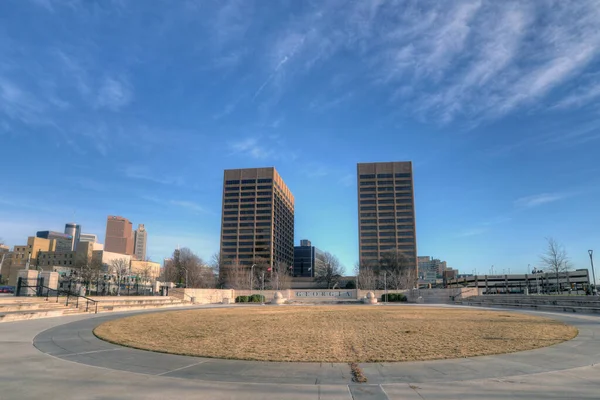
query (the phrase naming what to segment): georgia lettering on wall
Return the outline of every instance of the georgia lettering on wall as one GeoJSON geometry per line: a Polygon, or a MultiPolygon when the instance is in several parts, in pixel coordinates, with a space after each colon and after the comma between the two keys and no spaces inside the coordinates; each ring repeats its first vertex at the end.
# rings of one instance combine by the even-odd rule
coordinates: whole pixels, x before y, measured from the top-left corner
{"type": "Polygon", "coordinates": [[[296,297],[346,297],[351,298],[353,294],[349,291],[296,291],[295,294],[296,297]]]}

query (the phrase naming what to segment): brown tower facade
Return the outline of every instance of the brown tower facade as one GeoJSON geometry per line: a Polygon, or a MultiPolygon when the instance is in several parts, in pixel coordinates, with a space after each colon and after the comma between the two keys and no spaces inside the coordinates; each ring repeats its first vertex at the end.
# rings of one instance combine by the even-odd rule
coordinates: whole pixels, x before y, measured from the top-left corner
{"type": "Polygon", "coordinates": [[[294,198],[291,192],[278,173],[272,166],[267,168],[237,169],[224,171],[221,240],[220,252],[221,260],[224,265],[236,260],[241,264],[251,265],[259,260],[271,266],[276,262],[281,262],[292,267],[294,259],[294,198]]]}
{"type": "Polygon", "coordinates": [[[417,249],[412,164],[411,162],[382,162],[380,163],[361,163],[357,164],[359,221],[359,255],[360,265],[376,266],[381,259],[383,252],[394,250],[402,252],[417,271],[417,249]]]}
{"type": "Polygon", "coordinates": [[[106,232],[104,250],[108,252],[130,255],[134,254],[134,246],[132,224],[127,218],[116,216],[107,216],[106,232]]]}

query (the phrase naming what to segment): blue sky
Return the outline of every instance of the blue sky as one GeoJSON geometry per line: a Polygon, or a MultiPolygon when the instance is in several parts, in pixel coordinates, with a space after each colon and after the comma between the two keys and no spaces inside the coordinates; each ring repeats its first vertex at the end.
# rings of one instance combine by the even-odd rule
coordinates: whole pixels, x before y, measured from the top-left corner
{"type": "Polygon", "coordinates": [[[266,2],[250,1],[2,0],[0,6],[0,236],[10,245],[21,244],[38,230],[61,229],[73,219],[104,242],[105,216],[115,214],[146,225],[149,234],[148,255],[159,261],[178,245],[189,247],[207,259],[218,250],[223,169],[275,165],[296,198],[296,242],[304,238],[337,255],[350,273],[358,258],[357,235],[356,162],[413,160],[419,255],[436,256],[464,272],[518,271],[537,264],[549,235],[566,245],[575,267],[588,268],[588,248],[600,249],[599,216],[600,174],[600,4],[596,1],[341,1],[335,0],[266,2]]]}

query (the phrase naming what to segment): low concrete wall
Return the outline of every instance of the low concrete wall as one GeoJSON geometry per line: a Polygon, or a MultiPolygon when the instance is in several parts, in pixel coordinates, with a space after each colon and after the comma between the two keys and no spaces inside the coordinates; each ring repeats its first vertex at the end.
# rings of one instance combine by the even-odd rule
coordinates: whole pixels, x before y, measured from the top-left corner
{"type": "MultiPolygon", "coordinates": [[[[361,290],[353,289],[339,290],[317,289],[297,289],[269,290],[245,290],[223,289],[181,289],[170,289],[169,295],[189,302],[193,297],[198,304],[222,303],[224,298],[229,298],[232,303],[237,296],[249,296],[253,294],[262,294],[267,302],[274,298],[275,293],[280,292],[285,299],[296,301],[316,301],[355,300],[365,298],[368,292],[373,291],[377,299],[387,292],[383,290],[361,290]]],[[[477,288],[456,288],[454,289],[430,289],[408,290],[388,290],[387,294],[398,293],[402,293],[406,295],[409,302],[416,302],[419,297],[423,298],[423,303],[450,303],[457,299],[471,296],[475,296],[479,293],[477,288]]]]}
{"type": "Polygon", "coordinates": [[[193,297],[194,303],[201,304],[222,303],[224,298],[228,298],[233,300],[235,298],[233,289],[193,289],[189,288],[187,289],[172,289],[169,291],[169,295],[189,302],[193,297]]]}
{"type": "Polygon", "coordinates": [[[600,313],[600,298],[596,296],[575,296],[533,295],[482,295],[480,296],[474,296],[462,299],[456,302],[465,305],[491,307],[528,308],[549,311],[558,311],[588,313],[600,313]]]}
{"type": "Polygon", "coordinates": [[[409,302],[420,302],[430,304],[441,304],[452,303],[459,299],[462,299],[478,295],[480,291],[476,288],[450,288],[446,289],[417,289],[411,290],[406,292],[409,302]]]}

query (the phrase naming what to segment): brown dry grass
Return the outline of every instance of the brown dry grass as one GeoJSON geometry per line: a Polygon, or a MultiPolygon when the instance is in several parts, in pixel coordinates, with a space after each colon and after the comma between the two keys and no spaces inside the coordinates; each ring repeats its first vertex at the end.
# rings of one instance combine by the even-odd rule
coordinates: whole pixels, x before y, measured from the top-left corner
{"type": "Polygon", "coordinates": [[[97,327],[94,332],[100,338],[126,346],[155,351],[207,357],[269,361],[348,362],[382,362],[444,359],[515,352],[553,345],[576,337],[578,332],[575,328],[551,319],[506,312],[420,307],[380,307],[354,306],[252,307],[179,311],[139,315],[108,322],[97,327]]]}

